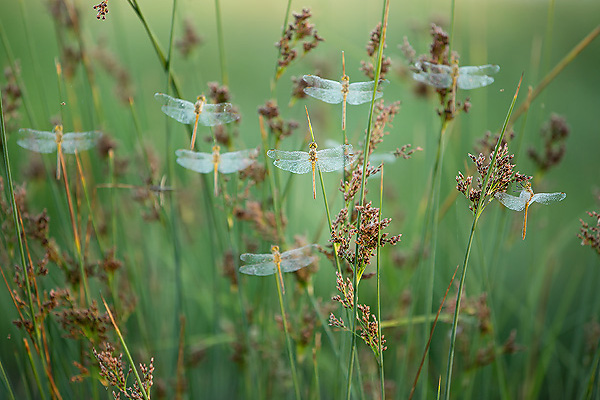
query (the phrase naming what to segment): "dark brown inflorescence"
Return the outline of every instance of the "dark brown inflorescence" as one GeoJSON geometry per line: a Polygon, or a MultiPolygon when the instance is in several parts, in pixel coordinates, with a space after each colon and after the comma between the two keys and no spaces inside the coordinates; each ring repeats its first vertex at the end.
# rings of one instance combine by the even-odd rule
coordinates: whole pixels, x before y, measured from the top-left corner
{"type": "Polygon", "coordinates": [[[275,45],[279,50],[278,64],[276,78],[278,80],[285,70],[298,56],[298,52],[295,47],[304,39],[309,38],[302,42],[302,54],[305,54],[317,47],[319,42],[324,41],[324,39],[318,35],[314,25],[308,22],[311,14],[309,9],[303,9],[301,13],[293,13],[294,22],[289,24],[280,40],[275,45]]]}
{"type": "Polygon", "coordinates": [[[546,171],[552,167],[560,163],[565,153],[566,149],[565,142],[569,135],[570,129],[566,122],[565,118],[556,114],[552,114],[551,118],[542,128],[540,132],[543,142],[543,150],[539,151],[532,147],[528,148],[528,155],[538,167],[542,171],[546,171]]]}
{"type": "MultiPolygon", "coordinates": [[[[370,61],[361,61],[361,65],[360,69],[369,79],[374,80],[375,78],[375,64],[381,41],[381,33],[382,35],[381,23],[377,23],[379,24],[371,31],[369,40],[366,46],[367,55],[370,57],[370,61]]],[[[380,78],[384,78],[386,74],[391,68],[391,58],[383,56],[380,71],[380,78]]],[[[387,46],[385,43],[384,48],[387,46]]]]}
{"type": "Polygon", "coordinates": [[[473,176],[464,176],[460,171],[456,177],[457,185],[457,190],[465,195],[471,202],[469,209],[476,213],[481,196],[488,200],[482,204],[483,208],[493,199],[495,194],[499,192],[505,192],[511,183],[523,184],[531,179],[531,176],[523,175],[518,172],[513,172],[515,165],[510,163],[514,156],[508,153],[508,144],[500,147],[484,192],[483,189],[483,182],[488,172],[489,164],[492,160],[493,154],[486,156],[482,153],[477,156],[469,154],[470,159],[475,163],[478,175],[474,180],[473,176]]]}
{"type": "Polygon", "coordinates": [[[580,232],[577,236],[581,239],[581,246],[586,245],[596,251],[599,256],[600,254],[600,213],[595,211],[590,212],[588,211],[587,213],[590,217],[595,219],[596,225],[590,225],[582,219],[580,219],[581,225],[580,232]]]}

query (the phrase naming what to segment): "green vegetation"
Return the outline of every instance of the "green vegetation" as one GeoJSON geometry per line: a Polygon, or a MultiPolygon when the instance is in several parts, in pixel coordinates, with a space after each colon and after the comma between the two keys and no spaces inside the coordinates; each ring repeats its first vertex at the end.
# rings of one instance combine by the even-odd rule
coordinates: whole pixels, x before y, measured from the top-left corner
{"type": "Polygon", "coordinates": [[[302,398],[475,399],[597,398],[600,394],[600,299],[596,290],[600,277],[600,172],[598,111],[600,107],[600,5],[590,1],[517,3],[447,2],[323,2],[301,5],[290,2],[169,2],[107,1],[94,6],[68,0],[17,1],[0,5],[1,126],[0,263],[4,289],[0,290],[0,398],[37,399],[121,398],[158,399],[302,398]],[[153,95],[158,92],[193,102],[202,94],[208,103],[230,102],[241,119],[229,118],[224,125],[198,126],[194,150],[210,154],[219,145],[221,154],[255,148],[254,163],[240,172],[198,173],[179,166],[175,150],[188,149],[194,128],[166,116],[153,95]],[[350,82],[388,80],[378,101],[372,88],[364,105],[347,104],[345,130],[341,129],[342,107],[302,95],[303,74],[341,81],[343,51],[350,82]],[[309,151],[309,142],[318,142],[318,151],[332,147],[326,140],[352,144],[355,162],[334,172],[297,174],[276,167],[266,150],[309,151]],[[21,128],[52,132],[57,124],[67,132],[102,131],[95,148],[74,154],[64,143],[60,179],[56,179],[57,153],[38,154],[17,145],[21,128]],[[529,209],[525,240],[522,215],[493,200],[498,191],[516,195],[529,182],[535,192],[566,192],[564,201],[529,209]],[[283,273],[255,277],[240,269],[242,253],[281,255],[283,273]],[[493,84],[473,90],[461,90],[457,66],[500,65],[493,84]],[[420,61],[449,66],[451,87],[437,89],[411,79],[420,61]],[[286,251],[313,244],[317,262],[287,274],[286,251]],[[383,172],[375,170],[385,152],[383,172]]]}

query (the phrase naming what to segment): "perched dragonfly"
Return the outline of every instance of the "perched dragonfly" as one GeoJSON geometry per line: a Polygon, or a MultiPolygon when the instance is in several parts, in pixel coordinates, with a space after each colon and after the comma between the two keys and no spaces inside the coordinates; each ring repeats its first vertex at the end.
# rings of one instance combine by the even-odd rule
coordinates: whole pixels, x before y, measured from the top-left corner
{"type": "Polygon", "coordinates": [[[174,191],[175,188],[165,185],[166,181],[166,175],[164,175],[158,185],[150,184],[144,186],[142,185],[134,185],[121,183],[103,184],[99,184],[95,186],[98,188],[105,188],[128,189],[133,189],[147,193],[152,193],[158,196],[159,200],[159,205],[163,207],[164,201],[164,193],[174,191]]]}
{"type": "MultiPolygon", "coordinates": [[[[303,80],[310,86],[303,89],[304,93],[312,97],[331,104],[337,104],[342,103],[342,130],[345,130],[346,114],[346,103],[357,105],[372,101],[375,81],[349,83],[349,77],[345,73],[345,61],[342,53],[343,74],[340,82],[326,79],[313,75],[304,75],[303,80]]],[[[384,95],[382,91],[390,82],[384,79],[379,79],[375,99],[381,98],[384,95]]]]}
{"type": "Polygon", "coordinates": [[[280,254],[279,247],[275,245],[271,247],[271,254],[259,254],[245,253],[240,256],[240,259],[247,264],[240,267],[240,272],[250,275],[263,276],[274,274],[276,272],[278,273],[283,293],[285,293],[285,289],[283,285],[283,281],[282,272],[293,272],[309,265],[317,261],[317,257],[311,253],[319,247],[315,244],[305,246],[281,253],[280,254]]]}
{"type": "Polygon", "coordinates": [[[512,210],[519,211],[524,211],[524,221],[522,235],[523,240],[525,239],[526,231],[528,207],[535,202],[546,205],[554,202],[561,201],[566,198],[566,193],[562,192],[550,193],[539,193],[535,194],[531,188],[531,184],[527,182],[518,197],[507,194],[503,192],[497,192],[494,197],[506,207],[512,210]]]}
{"type": "Polygon", "coordinates": [[[312,141],[309,145],[309,152],[299,151],[288,151],[272,149],[267,152],[267,156],[275,160],[274,165],[283,170],[298,174],[305,174],[312,170],[313,190],[313,198],[316,199],[315,169],[317,169],[323,172],[331,172],[342,168],[351,164],[354,160],[354,155],[352,152],[352,145],[348,144],[317,151],[317,143],[312,141]]]}
{"type": "Polygon", "coordinates": [[[57,152],[57,168],[56,177],[59,181],[61,173],[61,161],[63,158],[63,153],[73,154],[77,151],[88,150],[96,144],[102,133],[98,131],[63,133],[63,129],[62,125],[56,125],[52,132],[27,129],[20,129],[17,144],[26,149],[41,153],[50,153],[57,152]]]}
{"type": "Polygon", "coordinates": [[[207,126],[214,126],[228,123],[239,119],[240,115],[233,111],[233,106],[229,103],[207,104],[206,99],[204,95],[198,96],[195,103],[172,97],[163,93],[157,93],[153,96],[162,104],[161,110],[167,115],[184,124],[194,124],[190,148],[192,151],[194,148],[198,123],[207,126]]]}
{"type": "Polygon", "coordinates": [[[201,173],[207,173],[214,172],[214,195],[218,196],[218,172],[227,174],[239,171],[244,169],[251,165],[255,160],[251,157],[256,149],[250,149],[220,154],[220,146],[216,145],[212,149],[212,153],[208,153],[196,152],[189,150],[180,149],[176,151],[177,158],[176,162],[180,165],[188,169],[201,173]]]}
{"type": "Polygon", "coordinates": [[[420,82],[442,89],[452,87],[456,77],[456,86],[461,89],[466,90],[474,89],[487,86],[494,82],[494,78],[488,75],[496,74],[500,69],[500,66],[490,64],[479,66],[466,66],[458,68],[457,65],[450,66],[441,64],[434,64],[427,62],[417,62],[415,65],[419,72],[413,72],[413,79],[420,82]]]}

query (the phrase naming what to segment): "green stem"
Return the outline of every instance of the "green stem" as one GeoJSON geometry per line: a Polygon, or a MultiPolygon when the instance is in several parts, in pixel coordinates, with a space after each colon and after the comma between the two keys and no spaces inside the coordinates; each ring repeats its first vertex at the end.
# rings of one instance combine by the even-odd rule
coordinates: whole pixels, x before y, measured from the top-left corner
{"type": "Polygon", "coordinates": [[[109,308],[103,297],[102,300],[112,323],[125,353],[128,361],[138,384],[138,387],[142,394],[145,400],[149,400],[150,399],[146,391],[139,375],[135,364],[120,330],[117,325],[109,308]]]}
{"type": "Polygon", "coordinates": [[[280,275],[276,273],[276,279],[279,303],[282,316],[282,320],[286,341],[291,371],[295,394],[297,400],[301,399],[299,387],[295,361],[293,351],[292,342],[289,334],[289,330],[287,322],[287,318],[284,305],[282,291],[282,287],[283,283],[280,279],[280,275]]]}
{"type": "Polygon", "coordinates": [[[2,363],[0,359],[0,372],[2,376],[2,378],[5,384],[7,390],[9,394],[11,400],[15,400],[14,394],[13,393],[12,388],[9,381],[7,377],[2,363]]]}
{"type": "MultiPolygon", "coordinates": [[[[380,370],[380,395],[382,400],[385,400],[385,390],[384,367],[382,335],[381,319],[382,321],[381,306],[381,299],[380,288],[381,284],[380,279],[380,255],[381,231],[379,228],[378,231],[376,261],[376,265],[377,269],[376,274],[377,308],[378,330],[378,345],[379,357],[378,361],[380,370]]],[[[383,180],[384,170],[382,164],[381,171],[380,200],[378,218],[381,222],[383,199],[383,180]]]]}
{"type": "Polygon", "coordinates": [[[472,242],[477,222],[487,204],[493,199],[487,191],[489,182],[503,138],[510,120],[523,78],[522,74],[507,114],[500,134],[494,150],[493,155],[486,173],[482,187],[482,192],[476,208],[465,256],[462,273],[457,295],[453,320],[450,346],[449,350],[446,377],[446,386],[444,396],[444,400],[449,400],[450,396],[451,381],[455,347],[456,333],[460,309],[460,304],[462,296],[462,290],[466,274],[472,242]]]}
{"type": "MultiPolygon", "coordinates": [[[[42,349],[40,326],[39,328],[36,316],[31,289],[31,285],[29,277],[29,270],[25,255],[18,214],[14,191],[14,185],[10,165],[5,127],[2,99],[0,97],[0,131],[1,141],[4,158],[4,164],[6,176],[6,180],[9,192],[10,201],[13,217],[15,232],[15,236],[18,242],[22,268],[26,286],[27,300],[28,305],[33,328],[35,342],[38,349],[42,349]]],[[[43,358],[43,352],[40,353],[43,358]]]]}
{"type": "Polygon", "coordinates": [[[221,74],[221,80],[224,85],[228,85],[228,76],[226,66],[225,52],[223,34],[221,17],[220,4],[220,0],[215,0],[216,23],[217,27],[217,36],[219,51],[219,55],[221,74]]]}
{"type": "MultiPolygon", "coordinates": [[[[369,154],[370,139],[372,131],[372,123],[374,111],[375,97],[377,93],[378,84],[380,76],[387,29],[387,25],[389,10],[389,0],[384,0],[381,36],[379,47],[377,68],[375,72],[374,82],[375,82],[370,108],[363,152],[363,167],[361,180],[360,197],[359,205],[364,206],[365,189],[366,171],[369,154]]],[[[346,398],[350,400],[354,360],[356,349],[356,337],[355,333],[357,313],[358,291],[358,274],[361,267],[358,260],[359,246],[357,242],[355,252],[355,258],[353,274],[354,295],[353,308],[353,314],[351,320],[352,337],[351,344],[348,371],[348,376],[346,392],[346,398]]],[[[362,213],[358,210],[357,217],[357,226],[360,231],[362,213]]]]}

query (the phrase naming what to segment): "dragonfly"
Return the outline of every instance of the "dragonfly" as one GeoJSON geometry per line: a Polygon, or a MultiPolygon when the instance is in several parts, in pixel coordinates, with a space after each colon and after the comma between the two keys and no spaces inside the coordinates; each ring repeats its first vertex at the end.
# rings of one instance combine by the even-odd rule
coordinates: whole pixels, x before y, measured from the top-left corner
{"type": "MultiPolygon", "coordinates": [[[[346,118],[346,103],[353,105],[363,104],[372,100],[376,81],[358,82],[350,84],[349,77],[345,72],[345,63],[342,51],[342,56],[343,74],[340,81],[328,80],[315,75],[304,75],[303,79],[309,86],[303,89],[304,93],[312,97],[323,101],[330,104],[337,104],[342,103],[342,130],[345,130],[346,118]]],[[[383,95],[382,91],[390,82],[384,79],[379,79],[375,99],[380,99],[383,95]]]]}
{"type": "Polygon", "coordinates": [[[195,152],[190,150],[180,149],[176,151],[176,162],[183,167],[199,173],[207,173],[214,172],[214,194],[218,197],[218,173],[227,174],[236,172],[244,169],[251,165],[254,161],[252,157],[256,151],[253,149],[249,149],[220,154],[220,146],[216,145],[212,149],[212,153],[195,152]]]}
{"type": "Polygon", "coordinates": [[[562,192],[550,193],[534,193],[529,182],[527,182],[521,191],[519,196],[513,196],[503,192],[498,192],[495,194],[495,198],[506,207],[515,211],[524,211],[524,221],[522,235],[524,241],[526,234],[527,219],[528,209],[531,204],[535,202],[546,205],[554,202],[561,201],[566,198],[566,193],[562,192]]]}
{"type": "Polygon", "coordinates": [[[414,63],[419,72],[413,72],[413,79],[418,81],[440,89],[453,87],[456,76],[456,86],[461,89],[465,90],[469,90],[487,86],[494,82],[494,77],[488,76],[499,72],[500,68],[498,65],[489,64],[480,66],[464,66],[459,68],[456,64],[452,66],[440,64],[435,64],[423,61],[414,63]]]}
{"type": "Polygon", "coordinates": [[[274,165],[283,170],[298,174],[305,174],[312,170],[313,192],[313,198],[316,199],[315,169],[324,172],[330,172],[338,170],[351,164],[354,160],[353,148],[351,144],[346,144],[335,147],[317,151],[317,143],[313,141],[309,145],[309,152],[299,151],[288,151],[272,149],[267,152],[267,156],[274,159],[274,165]]]}
{"type": "Polygon", "coordinates": [[[282,272],[293,272],[305,267],[317,261],[317,257],[311,253],[320,247],[314,243],[306,246],[280,253],[279,246],[273,245],[270,254],[260,254],[244,253],[239,258],[246,264],[240,267],[240,272],[248,275],[265,276],[277,273],[281,284],[282,292],[285,293],[283,281],[282,272]]]}
{"type": "Polygon", "coordinates": [[[163,175],[159,184],[157,185],[153,184],[143,185],[136,185],[121,183],[113,183],[99,184],[95,187],[99,188],[134,189],[137,191],[141,191],[145,196],[147,193],[151,193],[157,196],[159,200],[158,203],[161,207],[164,205],[164,192],[171,192],[175,190],[175,188],[170,186],[165,186],[166,180],[166,175],[163,175]]]}
{"type": "Polygon", "coordinates": [[[229,123],[239,119],[241,116],[233,111],[233,106],[229,103],[207,104],[205,95],[198,96],[196,102],[194,103],[181,99],[175,98],[163,93],[155,93],[155,99],[162,104],[161,109],[164,113],[181,123],[194,125],[190,148],[192,150],[194,149],[198,123],[207,126],[214,126],[229,123]]]}
{"type": "Polygon", "coordinates": [[[41,131],[25,128],[19,130],[19,137],[17,144],[26,149],[41,153],[50,153],[57,152],[57,167],[56,178],[60,181],[61,171],[61,160],[63,160],[63,153],[73,154],[77,151],[81,151],[88,150],[96,144],[102,133],[97,131],[63,133],[63,129],[62,125],[56,125],[52,132],[45,131],[41,131]]]}

